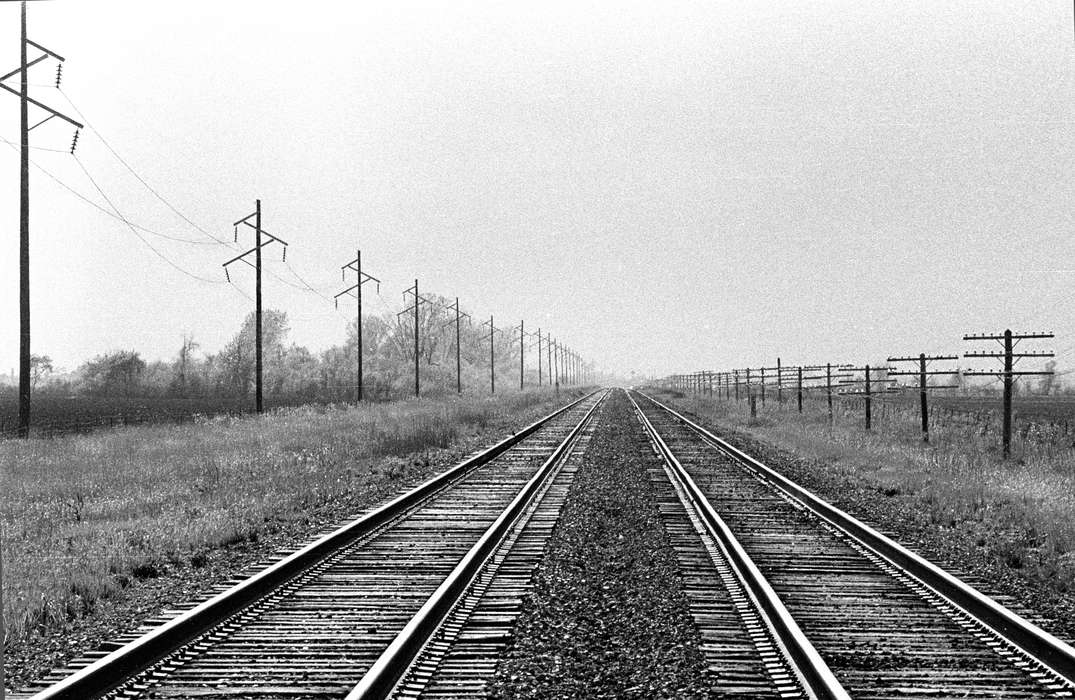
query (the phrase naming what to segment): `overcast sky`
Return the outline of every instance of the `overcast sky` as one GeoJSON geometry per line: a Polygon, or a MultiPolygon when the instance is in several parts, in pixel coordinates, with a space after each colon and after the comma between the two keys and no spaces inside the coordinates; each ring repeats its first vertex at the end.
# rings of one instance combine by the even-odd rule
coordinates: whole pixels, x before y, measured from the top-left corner
{"type": "MultiPolygon", "coordinates": [[[[963,332],[1053,329],[1067,365],[1075,356],[1075,314],[1073,20],[1070,0],[760,2],[200,2],[168,3],[61,0],[30,4],[30,38],[66,57],[62,93],[53,88],[54,61],[31,69],[32,96],[88,122],[74,158],[67,153],[73,130],[54,119],[32,132],[33,161],[73,189],[108,210],[83,168],[160,254],[202,282],[173,268],[128,229],[32,167],[33,348],[69,368],[105,350],[136,349],[147,359],[171,358],[188,332],[210,352],[224,344],[252,307],[253,276],[240,272],[226,285],[220,264],[237,252],[202,233],[232,242],[232,224],[263,200],[264,228],[289,242],[288,263],[325,297],[342,290],[339,269],[360,245],[367,270],[384,281],[372,310],[401,309],[401,293],[417,276],[423,289],[455,297],[474,314],[545,329],[606,368],[660,373],[774,362],[863,361],[920,351],[963,351],[963,332]],[[99,136],[198,229],[173,213],[117,161],[99,136]]],[[[302,285],[271,248],[266,255],[266,306],[288,312],[294,341],[317,350],[342,342],[351,309],[341,313],[302,285]]],[[[18,154],[0,142],[0,368],[16,367],[18,354],[18,154]]],[[[18,3],[0,3],[0,74],[18,65],[18,3]]],[[[18,141],[18,98],[0,93],[0,138],[18,141]]]]}

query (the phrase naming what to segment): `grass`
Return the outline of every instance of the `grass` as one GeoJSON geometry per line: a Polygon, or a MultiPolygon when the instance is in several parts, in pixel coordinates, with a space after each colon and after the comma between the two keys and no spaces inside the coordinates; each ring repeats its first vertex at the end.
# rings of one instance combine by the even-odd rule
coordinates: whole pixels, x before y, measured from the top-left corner
{"type": "Polygon", "coordinates": [[[781,407],[771,400],[763,407],[759,402],[757,418],[751,419],[747,402],[721,401],[709,398],[681,397],[671,402],[724,427],[729,427],[808,460],[804,474],[811,481],[850,501],[882,501],[901,529],[960,539],[975,556],[993,566],[1016,571],[1036,586],[1063,595],[1075,590],[1075,451],[1067,431],[1025,423],[1013,438],[1013,459],[1002,460],[995,425],[959,416],[942,417],[931,426],[930,445],[922,443],[917,411],[889,405],[875,406],[873,430],[864,432],[861,405],[839,405],[834,426],[829,424],[825,402],[808,402],[799,415],[793,398],[781,407]]]}
{"type": "Polygon", "coordinates": [[[492,424],[523,423],[568,400],[570,393],[556,401],[549,391],[534,391],[497,396],[412,400],[355,407],[309,407],[285,409],[259,417],[206,419],[196,424],[141,426],[47,440],[0,442],[5,611],[9,642],[48,630],[89,611],[102,599],[118,594],[134,580],[158,576],[171,561],[198,564],[208,549],[249,541],[288,526],[302,526],[316,509],[331,503],[361,503],[389,494],[405,479],[419,472],[423,461],[402,457],[447,446],[492,424]]]}

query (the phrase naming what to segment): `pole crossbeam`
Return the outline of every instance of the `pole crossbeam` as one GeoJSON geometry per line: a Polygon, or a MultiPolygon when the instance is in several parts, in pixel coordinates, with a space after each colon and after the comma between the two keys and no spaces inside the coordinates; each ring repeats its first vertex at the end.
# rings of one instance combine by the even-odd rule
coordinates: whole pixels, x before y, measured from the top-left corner
{"type": "Polygon", "coordinates": [[[1055,338],[1054,333],[1031,332],[1033,333],[1020,333],[1009,332],[1002,334],[965,334],[962,339],[966,341],[981,340],[991,340],[1004,341],[1007,337],[1013,340],[1036,339],[1048,339],[1055,338]]]}

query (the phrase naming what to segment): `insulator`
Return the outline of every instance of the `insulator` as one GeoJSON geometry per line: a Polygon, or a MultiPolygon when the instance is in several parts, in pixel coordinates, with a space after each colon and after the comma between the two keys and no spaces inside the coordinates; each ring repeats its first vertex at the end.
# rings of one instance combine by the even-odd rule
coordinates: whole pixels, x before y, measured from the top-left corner
{"type": "Polygon", "coordinates": [[[226,278],[229,284],[231,282],[230,277],[230,275],[226,266],[224,269],[225,270],[226,278]]]}
{"type": "Polygon", "coordinates": [[[234,232],[235,234],[235,240],[231,242],[235,243],[239,243],[239,228],[237,225],[234,232]]]}
{"type": "Polygon", "coordinates": [[[346,281],[346,270],[342,268],[341,271],[341,279],[342,281],[346,281]]]}
{"type": "Polygon", "coordinates": [[[282,261],[285,262],[286,262],[286,254],[287,248],[288,247],[284,246],[282,256],[282,261]]]}
{"type": "Polygon", "coordinates": [[[73,137],[72,143],[70,149],[70,154],[74,155],[79,140],[80,130],[76,130],[73,137]]]}
{"type": "Polygon", "coordinates": [[[338,308],[338,297],[334,299],[334,305],[337,310],[338,308]]]}
{"type": "Polygon", "coordinates": [[[56,88],[59,88],[61,84],[63,63],[62,62],[57,64],[57,70],[56,74],[55,83],[56,88]]]}

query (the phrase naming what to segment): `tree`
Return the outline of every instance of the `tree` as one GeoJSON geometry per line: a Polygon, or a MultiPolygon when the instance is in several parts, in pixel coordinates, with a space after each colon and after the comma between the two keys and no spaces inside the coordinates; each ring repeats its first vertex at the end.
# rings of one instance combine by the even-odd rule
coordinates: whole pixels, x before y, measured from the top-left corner
{"type": "MultiPolygon", "coordinates": [[[[217,356],[215,362],[219,386],[244,397],[248,396],[255,380],[255,335],[256,315],[252,311],[246,318],[239,332],[217,356]]],[[[284,355],[283,343],[289,331],[286,312],[266,309],[263,313],[262,334],[263,356],[266,366],[284,355]]]]}
{"type": "Polygon", "coordinates": [[[53,372],[54,368],[51,358],[47,355],[42,355],[32,354],[30,359],[31,369],[31,385],[32,389],[36,389],[39,382],[44,379],[53,372]]]}
{"type": "Polygon", "coordinates": [[[1044,367],[1045,371],[1053,372],[1053,374],[1043,375],[1041,380],[1039,389],[1042,394],[1049,395],[1057,392],[1060,388],[1060,384],[1055,373],[1056,364],[1056,360],[1049,360],[1044,367]]]}
{"type": "Polygon", "coordinates": [[[171,385],[171,390],[181,396],[186,396],[191,382],[191,375],[193,360],[193,354],[200,346],[194,339],[192,335],[185,334],[182,339],[182,344],[173,368],[175,375],[171,385]]]}
{"type": "Polygon", "coordinates": [[[84,388],[90,393],[101,395],[131,395],[139,387],[146,365],[137,351],[117,351],[96,357],[82,366],[80,372],[84,388]]]}

